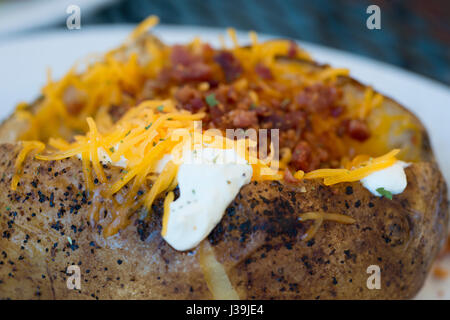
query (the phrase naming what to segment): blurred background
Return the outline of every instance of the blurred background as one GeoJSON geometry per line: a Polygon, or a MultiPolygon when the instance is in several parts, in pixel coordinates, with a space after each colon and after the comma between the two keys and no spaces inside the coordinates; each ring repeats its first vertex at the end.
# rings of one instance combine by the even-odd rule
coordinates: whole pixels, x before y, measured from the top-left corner
{"type": "Polygon", "coordinates": [[[154,14],[159,16],[162,24],[206,26],[223,28],[231,26],[237,29],[249,30],[303,40],[351,52],[383,61],[426,76],[450,85],[450,0],[444,0],[306,0],[109,0],[0,0],[0,42],[32,32],[40,32],[53,28],[65,29],[67,15],[64,9],[70,4],[80,5],[82,15],[82,27],[101,24],[137,23],[149,15],[154,14]],[[366,28],[367,7],[373,3],[381,8],[381,30],[370,30],[366,28]]]}

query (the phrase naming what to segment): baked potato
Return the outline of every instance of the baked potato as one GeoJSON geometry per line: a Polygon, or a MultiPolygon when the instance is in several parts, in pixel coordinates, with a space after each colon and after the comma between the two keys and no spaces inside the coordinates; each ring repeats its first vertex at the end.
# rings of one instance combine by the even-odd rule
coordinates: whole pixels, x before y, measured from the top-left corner
{"type": "MultiPolygon", "coordinates": [[[[446,185],[432,152],[425,129],[415,115],[385,96],[379,106],[365,116],[371,130],[384,123],[386,114],[394,118],[386,129],[367,137],[341,138],[353,154],[367,153],[375,157],[395,148],[401,149],[400,159],[411,163],[405,170],[408,183],[405,190],[390,199],[374,195],[358,181],[330,185],[319,179],[297,179],[287,172],[284,179],[268,181],[255,181],[243,186],[211,233],[197,247],[185,252],[176,251],[161,236],[164,212],[164,193],[160,193],[150,208],[151,216],[143,216],[142,204],[133,210],[128,225],[111,236],[105,237],[104,230],[111,221],[110,215],[121,206],[115,201],[104,201],[98,223],[91,218],[97,201],[87,189],[83,161],[75,157],[49,161],[35,159],[35,153],[28,154],[21,165],[20,179],[15,190],[10,187],[17,172],[17,160],[23,147],[22,139],[39,139],[44,141],[50,136],[31,136],[29,129],[31,120],[16,113],[0,126],[0,167],[2,174],[0,182],[0,299],[255,299],[405,299],[414,297],[423,284],[434,260],[446,239],[449,216],[446,185]],[[81,289],[68,290],[66,269],[73,264],[81,269],[81,289]],[[368,289],[368,266],[380,266],[381,289],[368,289]],[[308,221],[307,213],[325,214],[314,221],[308,221]],[[338,219],[326,214],[341,213],[352,220],[338,219]]],[[[345,75],[338,75],[332,85],[340,91],[340,104],[351,106],[349,99],[363,99],[368,88],[345,75]]],[[[296,64],[307,73],[322,71],[328,68],[299,55],[276,56],[279,66],[296,64]]],[[[150,59],[140,50],[142,43],[155,42],[153,37],[144,34],[134,42],[113,53],[119,55],[137,51],[142,59],[150,59]]],[[[123,168],[109,164],[102,164],[108,180],[116,181],[123,175],[123,168]]],[[[76,129],[58,123],[59,136],[72,140],[76,129]]],[[[32,114],[39,113],[43,98],[25,108],[32,114]]],[[[149,183],[141,186],[140,193],[145,193],[153,186],[149,183]]],[[[314,170],[298,162],[294,169],[314,170]]],[[[125,193],[132,188],[131,182],[123,188],[125,193]]],[[[134,98],[141,99],[146,95],[141,92],[134,98]]],[[[125,102],[121,108],[131,109],[125,102]]],[[[175,188],[175,198],[180,194],[175,188]]],[[[158,41],[156,46],[165,46],[158,41]]]]}

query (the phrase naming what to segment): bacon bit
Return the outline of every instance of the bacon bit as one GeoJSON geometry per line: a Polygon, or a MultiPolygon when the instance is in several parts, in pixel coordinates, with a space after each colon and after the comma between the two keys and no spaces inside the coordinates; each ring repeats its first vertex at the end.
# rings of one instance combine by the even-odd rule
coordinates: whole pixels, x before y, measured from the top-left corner
{"type": "Polygon", "coordinates": [[[192,55],[185,46],[179,45],[174,45],[172,48],[172,53],[171,51],[170,59],[173,65],[178,65],[189,66],[189,65],[199,61],[199,59],[192,55]]]}
{"type": "Polygon", "coordinates": [[[178,90],[174,95],[175,99],[176,99],[181,103],[181,107],[192,112],[197,112],[205,106],[204,102],[201,95],[199,91],[189,86],[184,86],[178,90]]]}
{"type": "Polygon", "coordinates": [[[258,119],[256,115],[256,112],[252,111],[244,110],[234,110],[229,113],[229,115],[232,119],[233,126],[234,126],[238,128],[245,128],[258,124],[258,119]]]}
{"type": "Polygon", "coordinates": [[[343,112],[343,108],[339,106],[332,108],[330,114],[331,112],[331,116],[335,118],[339,117],[343,112]]]}
{"type": "Polygon", "coordinates": [[[370,137],[370,132],[368,127],[365,121],[363,120],[358,119],[354,119],[349,121],[347,131],[348,129],[348,133],[351,138],[356,140],[362,142],[366,140],[370,137]]]}
{"type": "Polygon", "coordinates": [[[282,114],[276,113],[275,112],[271,113],[269,111],[268,116],[264,117],[264,122],[267,123],[269,128],[285,129],[284,128],[285,122],[284,116],[282,114]]]}
{"type": "Polygon", "coordinates": [[[327,86],[320,84],[314,84],[314,85],[307,87],[298,95],[296,100],[300,107],[305,109],[311,112],[326,112],[335,108],[335,104],[338,98],[339,98],[339,94],[336,88],[327,86]]]}
{"type": "Polygon", "coordinates": [[[174,95],[175,99],[179,101],[180,103],[185,104],[189,102],[191,100],[195,98],[201,98],[201,96],[199,92],[195,89],[189,86],[185,85],[176,91],[174,95]]]}
{"type": "Polygon", "coordinates": [[[207,58],[211,58],[214,54],[215,50],[209,43],[204,43],[202,46],[202,52],[203,56],[207,58]]]}
{"type": "Polygon", "coordinates": [[[193,98],[184,108],[194,113],[198,112],[200,110],[205,107],[205,105],[203,99],[199,98],[193,98]]]}
{"type": "Polygon", "coordinates": [[[221,51],[221,52],[214,56],[214,61],[219,64],[223,71],[227,82],[231,82],[235,80],[241,75],[243,70],[241,65],[238,59],[236,59],[234,55],[231,53],[227,51],[221,51]]]}
{"type": "Polygon", "coordinates": [[[221,128],[225,125],[224,121],[222,119],[225,113],[223,109],[223,104],[219,104],[218,106],[212,107],[209,106],[209,115],[216,127],[221,128]]]}
{"type": "Polygon", "coordinates": [[[260,63],[257,63],[254,69],[255,71],[255,73],[257,73],[259,77],[265,80],[272,80],[273,78],[273,76],[271,70],[267,67],[260,63]]]}
{"type": "Polygon", "coordinates": [[[439,266],[436,266],[433,270],[433,276],[437,278],[442,280],[447,278],[449,273],[448,270],[445,269],[439,266]]]}
{"type": "Polygon", "coordinates": [[[180,45],[174,45],[170,55],[170,59],[173,67],[169,69],[169,74],[171,78],[179,82],[200,81],[206,81],[210,79],[212,74],[212,70],[210,66],[202,61],[202,57],[194,55],[184,46],[180,45]]]}
{"type": "Polygon", "coordinates": [[[258,116],[268,116],[271,112],[270,108],[266,106],[258,106],[252,105],[251,108],[251,110],[255,111],[258,116]]]}
{"type": "Polygon", "coordinates": [[[155,81],[149,80],[145,81],[147,82],[151,83],[149,84],[153,89],[160,90],[167,88],[172,78],[172,69],[167,67],[161,70],[161,71],[157,76],[155,81]]]}
{"type": "Polygon", "coordinates": [[[297,56],[298,48],[297,44],[293,41],[290,41],[290,44],[288,49],[287,56],[290,58],[295,58],[297,56]]]}
{"type": "Polygon", "coordinates": [[[264,116],[264,122],[271,128],[276,128],[282,130],[287,130],[295,128],[303,128],[306,123],[306,116],[305,112],[301,111],[302,110],[285,113],[279,112],[276,113],[272,111],[265,109],[267,110],[257,108],[255,110],[258,115],[264,115],[265,111],[267,116],[264,116]]]}
{"type": "Polygon", "coordinates": [[[307,115],[304,111],[298,110],[300,111],[295,111],[289,112],[286,116],[286,121],[288,125],[289,128],[303,128],[306,124],[307,115]]]}
{"type": "Polygon", "coordinates": [[[210,66],[204,63],[200,62],[196,62],[188,66],[178,65],[172,71],[171,75],[173,79],[179,82],[204,81],[208,81],[212,75],[212,70],[210,66]]]}
{"type": "Polygon", "coordinates": [[[312,150],[308,143],[305,141],[300,141],[295,147],[292,155],[292,159],[291,163],[295,166],[296,169],[299,169],[305,171],[309,171],[311,155],[312,150]]]}
{"type": "Polygon", "coordinates": [[[300,181],[296,179],[289,169],[290,168],[286,168],[286,170],[284,172],[284,180],[289,183],[296,183],[300,181]]]}

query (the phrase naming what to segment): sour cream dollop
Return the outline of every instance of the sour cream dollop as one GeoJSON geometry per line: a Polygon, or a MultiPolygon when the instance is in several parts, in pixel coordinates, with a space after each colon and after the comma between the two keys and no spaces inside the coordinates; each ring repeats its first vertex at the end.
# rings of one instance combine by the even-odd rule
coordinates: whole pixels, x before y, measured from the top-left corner
{"type": "Polygon", "coordinates": [[[180,196],[177,200],[171,203],[167,225],[167,231],[163,238],[175,249],[181,251],[189,250],[197,246],[202,240],[206,238],[223,217],[226,209],[238,193],[242,186],[250,183],[253,172],[252,167],[232,149],[203,148],[199,150],[194,150],[183,154],[182,163],[179,167],[177,176],[180,196]]]}
{"type": "Polygon", "coordinates": [[[373,195],[380,197],[383,196],[376,189],[383,188],[393,194],[398,194],[402,193],[405,189],[407,185],[407,180],[406,175],[404,170],[409,164],[405,162],[401,161],[396,161],[393,165],[384,169],[377,171],[362,179],[361,182],[365,188],[369,190],[373,195]]]}

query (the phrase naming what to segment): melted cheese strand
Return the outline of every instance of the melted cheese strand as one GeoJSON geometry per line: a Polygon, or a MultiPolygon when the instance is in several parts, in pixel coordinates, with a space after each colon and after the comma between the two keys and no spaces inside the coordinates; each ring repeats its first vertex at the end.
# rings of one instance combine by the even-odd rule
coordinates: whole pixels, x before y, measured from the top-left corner
{"type": "Polygon", "coordinates": [[[307,179],[319,179],[323,178],[326,186],[344,182],[350,182],[359,181],[364,178],[375,172],[386,168],[393,165],[398,160],[394,157],[401,151],[399,149],[395,149],[382,156],[372,159],[365,155],[355,157],[352,161],[347,164],[348,169],[319,169],[303,174],[303,171],[298,171],[293,175],[298,179],[302,178],[307,179]]]}
{"type": "Polygon", "coordinates": [[[386,168],[393,165],[397,161],[395,158],[391,158],[391,159],[380,162],[374,163],[364,167],[355,169],[336,176],[327,177],[323,180],[325,185],[331,185],[343,182],[352,182],[359,181],[364,178],[368,176],[372,173],[386,168]]]}
{"type": "Polygon", "coordinates": [[[236,291],[233,287],[226,272],[224,267],[217,259],[214,254],[214,250],[206,239],[200,244],[199,253],[199,262],[203,272],[208,287],[214,299],[219,300],[239,300],[239,296],[236,291]]]}
{"type": "Polygon", "coordinates": [[[178,166],[175,165],[173,161],[169,161],[157,179],[148,193],[145,198],[145,204],[147,208],[150,208],[154,201],[157,196],[166,190],[175,178],[176,174],[177,174],[178,166]]]}
{"type": "Polygon", "coordinates": [[[334,221],[343,224],[352,224],[356,222],[356,220],[348,216],[341,214],[336,213],[314,212],[307,212],[299,215],[299,220],[302,221],[314,220],[313,224],[307,231],[303,237],[303,240],[307,241],[313,238],[317,232],[324,221],[334,221]]]}
{"type": "Polygon", "coordinates": [[[89,142],[88,142],[90,146],[89,150],[90,154],[90,158],[92,159],[92,164],[95,172],[97,176],[101,183],[105,183],[106,181],[106,177],[103,170],[102,166],[100,164],[98,156],[98,151],[99,149],[98,142],[101,138],[98,133],[96,125],[93,119],[89,117],[87,120],[89,127],[90,131],[88,137],[89,135],[89,142]]]}
{"type": "Polygon", "coordinates": [[[162,222],[162,228],[161,235],[164,237],[167,233],[167,225],[170,213],[170,204],[173,202],[174,198],[174,194],[171,190],[171,192],[169,192],[164,201],[164,214],[162,222]]]}
{"type": "Polygon", "coordinates": [[[12,179],[11,184],[11,189],[15,191],[17,190],[17,186],[19,182],[23,167],[23,163],[25,160],[29,152],[35,149],[39,152],[43,151],[45,149],[45,145],[43,143],[34,141],[25,141],[21,143],[23,147],[19,153],[16,159],[15,164],[15,173],[12,179]]]}
{"type": "Polygon", "coordinates": [[[235,29],[231,28],[227,28],[227,32],[235,48],[238,48],[239,46],[235,29]]]}

